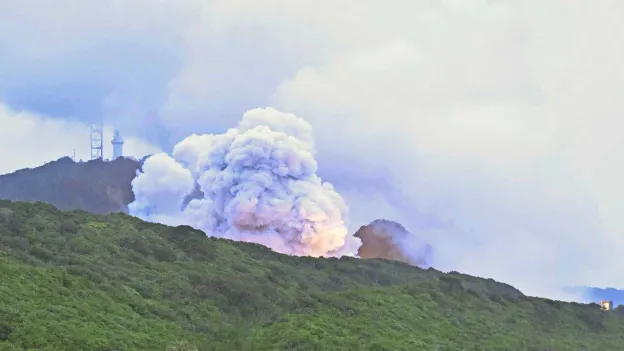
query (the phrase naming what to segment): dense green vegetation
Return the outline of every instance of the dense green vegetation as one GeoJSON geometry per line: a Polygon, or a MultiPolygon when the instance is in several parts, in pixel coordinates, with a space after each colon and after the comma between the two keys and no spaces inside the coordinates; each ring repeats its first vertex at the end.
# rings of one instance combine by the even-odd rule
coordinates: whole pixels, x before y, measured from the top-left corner
{"type": "Polygon", "coordinates": [[[206,237],[203,233],[184,226],[174,228],[145,222],[121,213],[103,216],[80,211],[62,212],[47,204],[0,201],[0,350],[191,350],[482,350],[486,351],[503,350],[624,350],[624,319],[618,312],[601,312],[596,304],[586,305],[526,297],[509,285],[456,273],[444,274],[434,270],[422,270],[402,263],[378,260],[298,258],[277,254],[262,246],[206,237]]]}
{"type": "Polygon", "coordinates": [[[41,201],[52,204],[61,210],[84,210],[89,212],[106,214],[125,210],[128,204],[135,199],[130,185],[140,166],[140,162],[126,158],[120,158],[111,162],[104,162],[100,159],[87,162],[74,162],[69,156],[32,169],[24,169],[5,175],[0,175],[0,199],[31,202],[41,201]]]}

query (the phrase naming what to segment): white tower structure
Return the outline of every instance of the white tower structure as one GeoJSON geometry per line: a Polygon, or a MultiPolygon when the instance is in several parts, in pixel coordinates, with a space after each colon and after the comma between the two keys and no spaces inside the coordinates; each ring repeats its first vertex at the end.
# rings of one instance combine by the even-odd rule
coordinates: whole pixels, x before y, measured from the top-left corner
{"type": "Polygon", "coordinates": [[[103,128],[102,124],[91,124],[90,129],[90,140],[91,146],[90,144],[91,154],[91,160],[99,159],[103,159],[103,128]]]}
{"type": "Polygon", "coordinates": [[[119,130],[117,128],[114,132],[114,134],[113,138],[111,142],[113,147],[113,160],[123,156],[123,147],[124,141],[120,134],[119,130]]]}

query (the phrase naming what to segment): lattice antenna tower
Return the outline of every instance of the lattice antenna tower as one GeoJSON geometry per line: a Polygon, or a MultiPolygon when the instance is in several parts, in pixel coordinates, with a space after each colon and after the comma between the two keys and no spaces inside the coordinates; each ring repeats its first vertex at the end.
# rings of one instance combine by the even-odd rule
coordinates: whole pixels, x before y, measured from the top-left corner
{"type": "Polygon", "coordinates": [[[91,160],[99,159],[103,159],[103,125],[100,123],[95,123],[90,125],[90,138],[91,160]]]}

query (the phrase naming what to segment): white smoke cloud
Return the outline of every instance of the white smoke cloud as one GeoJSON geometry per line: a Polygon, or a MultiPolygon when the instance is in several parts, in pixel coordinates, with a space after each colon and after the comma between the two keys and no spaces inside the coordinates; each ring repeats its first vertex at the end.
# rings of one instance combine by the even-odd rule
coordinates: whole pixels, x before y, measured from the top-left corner
{"type": "Polygon", "coordinates": [[[346,204],[331,184],[322,181],[318,174],[311,125],[294,115],[267,108],[247,111],[237,127],[218,135],[191,135],[176,145],[171,156],[163,153],[147,158],[141,173],[136,177],[132,184],[136,200],[128,206],[131,214],[143,219],[173,225],[186,224],[205,231],[207,235],[262,244],[278,252],[295,255],[318,256],[354,255],[360,245],[360,240],[348,234],[346,223],[348,212],[346,204]],[[185,200],[197,188],[202,194],[185,204],[185,200]]]}

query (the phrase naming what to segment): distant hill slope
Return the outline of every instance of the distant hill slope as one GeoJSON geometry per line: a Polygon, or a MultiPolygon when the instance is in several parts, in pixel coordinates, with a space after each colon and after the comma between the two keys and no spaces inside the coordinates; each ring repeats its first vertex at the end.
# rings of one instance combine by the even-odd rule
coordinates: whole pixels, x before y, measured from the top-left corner
{"type": "Polygon", "coordinates": [[[432,269],[425,270],[398,262],[349,258],[327,259],[285,256],[258,245],[205,237],[204,233],[185,226],[175,228],[146,222],[121,213],[103,216],[80,211],[62,212],[45,203],[0,202],[0,350],[73,350],[96,351],[164,350],[170,345],[186,343],[200,350],[427,350],[558,350],[582,350],[611,351],[624,350],[624,317],[618,311],[602,312],[596,304],[585,305],[527,297],[509,285],[456,273],[445,274],[432,269]]]}
{"type": "Polygon", "coordinates": [[[41,201],[52,204],[60,209],[67,210],[78,209],[101,214],[128,210],[127,206],[134,198],[130,184],[140,166],[140,162],[126,158],[121,158],[111,162],[106,162],[99,160],[76,163],[69,156],[36,168],[24,169],[8,174],[0,176],[0,199],[31,202],[41,201]]]}

